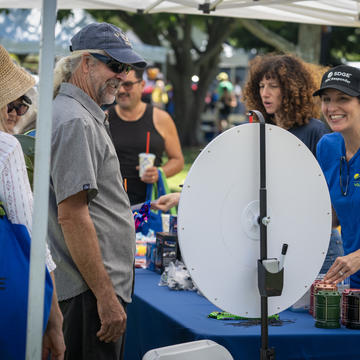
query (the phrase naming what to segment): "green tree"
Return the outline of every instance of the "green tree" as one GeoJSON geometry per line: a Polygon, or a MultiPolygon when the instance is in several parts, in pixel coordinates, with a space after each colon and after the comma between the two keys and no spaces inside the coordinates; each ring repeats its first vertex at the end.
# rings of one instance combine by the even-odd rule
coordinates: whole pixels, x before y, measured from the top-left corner
{"type": "MultiPolygon", "coordinates": [[[[321,50],[320,45],[326,33],[325,55],[321,61],[326,64],[336,64],[345,60],[360,60],[360,44],[358,40],[360,29],[356,28],[332,27],[272,21],[263,21],[205,16],[180,15],[176,14],[136,14],[113,10],[87,10],[99,21],[106,21],[118,25],[124,29],[131,28],[144,43],[152,45],[161,45],[165,40],[174,53],[175,62],[168,64],[167,77],[174,87],[175,114],[174,119],[178,129],[183,145],[194,145],[198,143],[197,136],[200,124],[206,93],[217,72],[223,43],[227,40],[232,46],[248,49],[256,49],[260,52],[278,51],[295,53],[306,60],[316,63],[320,61],[321,50]],[[194,26],[199,27],[207,36],[207,41],[204,48],[199,48],[195,43],[192,37],[192,30],[194,26]],[[191,88],[191,77],[194,73],[198,75],[200,79],[197,91],[193,92],[191,88]]],[[[58,14],[58,21],[65,18],[72,12],[68,10],[60,10],[58,14]]]]}
{"type": "Polygon", "coordinates": [[[360,28],[347,27],[325,26],[306,24],[291,23],[276,21],[263,21],[240,19],[239,23],[231,37],[231,44],[236,47],[241,47],[248,50],[255,49],[261,53],[271,52],[275,51],[296,53],[299,56],[308,61],[325,65],[336,65],[346,60],[351,61],[360,61],[360,44],[359,40],[360,28]]]}
{"type": "Polygon", "coordinates": [[[122,11],[106,10],[88,10],[99,21],[105,21],[113,23],[125,29],[130,27],[144,43],[159,46],[165,40],[174,53],[175,62],[168,64],[167,77],[172,84],[174,89],[175,114],[174,118],[183,145],[196,145],[198,141],[197,137],[205,102],[206,93],[218,70],[223,43],[227,40],[232,46],[248,49],[256,48],[261,52],[277,51],[294,53],[306,60],[315,63],[337,64],[345,58],[356,60],[360,58],[360,43],[358,39],[360,29],[337,27],[329,27],[307,24],[301,24],[273,21],[262,21],[246,19],[223,18],[219,17],[171,14],[135,14],[122,11]],[[199,27],[207,36],[207,41],[204,48],[198,48],[192,37],[192,30],[194,26],[199,27]],[[194,73],[200,77],[198,88],[195,92],[191,90],[191,77],[194,73]],[[324,52],[326,56],[321,59],[321,42],[329,50],[324,52]],[[325,32],[328,36],[326,44],[323,42],[325,32]]]}
{"type": "Polygon", "coordinates": [[[360,28],[342,27],[329,27],[328,32],[329,39],[328,40],[329,57],[328,58],[330,63],[338,63],[345,60],[350,61],[360,61],[360,28]]]}
{"type": "Polygon", "coordinates": [[[173,51],[175,62],[167,65],[167,77],[174,89],[174,96],[175,114],[174,119],[183,145],[198,145],[197,137],[201,115],[204,109],[206,93],[217,72],[224,41],[231,35],[237,20],[230,18],[194,16],[190,15],[168,14],[134,14],[121,11],[103,11],[93,10],[89,12],[99,21],[107,21],[119,25],[127,24],[143,42],[152,45],[161,45],[161,39],[166,41],[173,51]],[[208,36],[205,48],[199,48],[195,43],[192,37],[192,26],[199,26],[208,36]],[[191,78],[194,73],[200,78],[196,92],[191,89],[191,78]]]}
{"type": "Polygon", "coordinates": [[[246,19],[240,19],[238,26],[232,35],[234,45],[238,47],[249,48],[256,48],[262,52],[274,51],[288,53],[293,53],[307,61],[315,63],[319,63],[320,59],[321,41],[322,28],[318,25],[290,23],[274,21],[262,21],[246,19]]]}

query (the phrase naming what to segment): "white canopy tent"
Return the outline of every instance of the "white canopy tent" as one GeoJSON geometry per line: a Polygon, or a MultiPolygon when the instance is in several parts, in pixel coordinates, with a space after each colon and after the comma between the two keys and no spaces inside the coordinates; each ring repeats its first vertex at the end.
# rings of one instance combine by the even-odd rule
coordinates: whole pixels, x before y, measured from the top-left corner
{"type": "MultiPolygon", "coordinates": [[[[39,9],[12,9],[7,13],[0,13],[0,43],[11,53],[20,54],[39,53],[40,41],[41,30],[40,23],[41,13],[39,9]]],[[[70,54],[69,47],[70,39],[83,27],[95,21],[93,17],[81,9],[75,9],[72,15],[61,23],[57,22],[55,28],[55,54],[58,56],[66,56],[70,54]]],[[[154,46],[143,43],[132,30],[128,30],[126,33],[135,50],[150,64],[158,63],[162,65],[162,70],[165,75],[166,67],[167,55],[172,53],[166,46],[154,46]]],[[[230,45],[224,44],[224,50],[221,55],[220,67],[225,67],[232,68],[241,66],[245,68],[250,57],[241,49],[234,49],[230,45]]],[[[206,40],[207,34],[200,31],[193,36],[201,42],[206,40]]],[[[201,46],[200,42],[197,46],[201,46]]]]}
{"type": "MultiPolygon", "coordinates": [[[[11,9],[8,14],[0,13],[0,43],[10,52],[18,54],[39,53],[40,41],[41,29],[40,25],[41,13],[39,9],[11,9]]],[[[55,28],[55,53],[62,56],[69,55],[69,49],[70,39],[83,27],[95,21],[93,17],[81,9],[75,9],[72,15],[61,23],[57,22],[55,28]]],[[[142,43],[140,39],[131,31],[127,31],[127,35],[133,45],[134,49],[148,61],[155,63],[157,62],[162,64],[166,62],[167,52],[166,48],[159,46],[153,46],[142,43]]]]}
{"type": "MultiPolygon", "coordinates": [[[[210,15],[219,16],[275,20],[294,22],[317,24],[345,26],[359,26],[359,8],[360,4],[358,0],[133,0],[129,1],[123,0],[58,0],[58,8],[65,9],[81,8],[90,9],[107,9],[122,10],[134,12],[155,13],[164,12],[173,13],[196,14],[210,13],[210,15]]],[[[15,5],[13,0],[0,0],[0,6],[3,8],[9,8],[13,7],[22,8],[28,8],[41,7],[41,0],[17,0],[15,5]]]]}
{"type": "Polygon", "coordinates": [[[42,8],[42,29],[40,58],[39,107],[37,128],[34,187],[34,208],[31,255],[27,341],[26,359],[37,360],[41,358],[42,306],[44,287],[45,242],[47,229],[47,221],[50,151],[51,124],[48,120],[52,111],[52,74],[54,54],[54,32],[56,20],[56,7],[63,9],[74,9],[78,8],[93,9],[112,9],[146,13],[153,13],[166,12],[192,14],[207,14],[219,16],[287,21],[293,22],[356,27],[360,27],[359,14],[360,0],[354,0],[225,0],[90,0],[0,0],[0,8],[42,8]]]}

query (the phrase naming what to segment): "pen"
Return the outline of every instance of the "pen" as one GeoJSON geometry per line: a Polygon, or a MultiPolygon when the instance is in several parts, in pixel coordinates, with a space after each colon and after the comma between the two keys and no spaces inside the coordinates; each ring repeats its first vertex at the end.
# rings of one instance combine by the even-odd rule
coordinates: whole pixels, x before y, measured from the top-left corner
{"type": "Polygon", "coordinates": [[[282,247],[281,256],[280,254],[279,269],[280,272],[283,267],[284,265],[285,256],[287,252],[288,246],[288,244],[284,243],[282,247]]]}

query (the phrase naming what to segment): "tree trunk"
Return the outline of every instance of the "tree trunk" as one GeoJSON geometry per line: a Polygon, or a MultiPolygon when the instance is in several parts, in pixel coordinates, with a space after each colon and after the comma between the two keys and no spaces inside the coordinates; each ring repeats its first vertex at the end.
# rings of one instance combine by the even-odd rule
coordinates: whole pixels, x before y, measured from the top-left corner
{"type": "MultiPolygon", "coordinates": [[[[236,22],[234,18],[210,17],[174,14],[152,14],[143,15],[127,13],[122,11],[101,11],[102,22],[111,20],[115,14],[123,21],[130,26],[143,42],[153,45],[161,45],[160,38],[165,39],[170,45],[175,57],[175,63],[167,66],[167,78],[173,86],[175,111],[174,120],[177,127],[182,145],[196,145],[200,142],[197,136],[201,121],[201,115],[205,104],[204,100],[208,89],[218,71],[218,66],[223,42],[227,40],[231,33],[236,22]],[[208,38],[205,50],[198,48],[192,38],[192,26],[200,26],[208,38]],[[198,75],[200,79],[196,92],[191,89],[193,75],[198,75]]],[[[92,15],[99,14],[100,11],[92,10],[92,15]]]]}
{"type": "Polygon", "coordinates": [[[244,19],[240,19],[241,24],[251,33],[267,44],[271,45],[278,50],[284,52],[295,52],[296,48],[294,44],[288,41],[284,38],[278,35],[264,26],[259,21],[255,20],[244,19]]]}
{"type": "MultiPolygon", "coordinates": [[[[191,109],[193,108],[194,99],[193,92],[191,88],[191,78],[192,74],[186,73],[186,66],[179,66],[179,64],[175,67],[170,67],[168,73],[168,77],[174,88],[174,93],[173,97],[174,101],[174,110],[175,108],[174,120],[179,133],[179,136],[183,145],[190,145],[194,140],[189,138],[189,130],[191,109]]],[[[193,67],[189,66],[187,68],[188,70],[193,67]]]]}
{"type": "Polygon", "coordinates": [[[305,61],[313,63],[319,63],[320,59],[321,43],[321,26],[308,24],[299,24],[298,37],[298,44],[296,45],[288,41],[284,38],[278,35],[267,28],[258,21],[257,20],[241,19],[240,22],[247,30],[264,42],[272,46],[279,51],[286,53],[295,53],[305,61]]]}
{"type": "Polygon", "coordinates": [[[198,50],[193,42],[191,37],[192,17],[188,16],[181,16],[181,34],[182,38],[174,37],[174,29],[169,29],[169,37],[166,38],[171,42],[174,51],[176,60],[174,65],[168,67],[168,77],[174,88],[175,121],[181,141],[183,146],[194,146],[199,144],[200,140],[197,136],[201,125],[201,115],[205,106],[205,97],[211,83],[219,70],[218,66],[223,43],[230,34],[235,23],[235,19],[217,18],[207,18],[208,38],[206,49],[202,51],[198,50]],[[199,76],[199,80],[196,91],[191,89],[192,82],[191,77],[195,74],[199,76]],[[197,54],[194,58],[194,49],[197,54]]]}
{"type": "Polygon", "coordinates": [[[298,40],[297,51],[298,56],[308,62],[319,64],[320,60],[321,46],[321,32],[322,34],[321,26],[317,25],[305,24],[299,24],[298,40]]]}
{"type": "Polygon", "coordinates": [[[193,146],[198,145],[201,140],[197,137],[201,123],[201,118],[205,105],[205,97],[210,85],[217,73],[221,50],[221,46],[218,54],[210,57],[199,66],[195,66],[190,57],[188,59],[183,53],[181,61],[177,61],[176,65],[169,68],[168,76],[170,81],[176,90],[174,94],[175,113],[174,120],[176,124],[182,144],[186,146],[193,146]],[[194,73],[198,75],[200,79],[197,85],[197,90],[192,90],[191,86],[192,84],[191,78],[194,73]],[[187,68],[191,72],[186,72],[187,68]]]}

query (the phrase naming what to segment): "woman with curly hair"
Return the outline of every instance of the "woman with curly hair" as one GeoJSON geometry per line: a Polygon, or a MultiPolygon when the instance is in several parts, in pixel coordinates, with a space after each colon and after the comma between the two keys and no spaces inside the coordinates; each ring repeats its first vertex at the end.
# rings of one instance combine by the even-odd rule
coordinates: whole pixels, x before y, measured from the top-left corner
{"type": "Polygon", "coordinates": [[[300,59],[292,55],[280,55],[268,54],[261,56],[257,56],[250,62],[250,66],[247,81],[244,88],[244,98],[247,109],[256,109],[263,113],[266,122],[274,124],[289,131],[299,138],[312,152],[316,157],[316,147],[317,143],[323,135],[329,132],[328,127],[321,121],[315,118],[320,116],[320,107],[316,105],[312,96],[313,92],[317,89],[318,85],[315,80],[315,69],[312,64],[307,64],[300,59]]]}
{"type": "MultiPolygon", "coordinates": [[[[280,55],[268,54],[261,56],[257,56],[251,61],[247,80],[244,89],[244,98],[247,109],[259,110],[265,116],[265,121],[287,130],[300,139],[316,157],[316,147],[321,137],[330,131],[325,123],[315,118],[320,116],[321,109],[319,104],[314,101],[313,93],[319,86],[320,75],[327,70],[317,65],[307,63],[292,55],[280,55]]],[[[320,273],[325,274],[329,269],[337,257],[343,255],[342,241],[338,230],[333,227],[328,251],[320,273]]]]}

